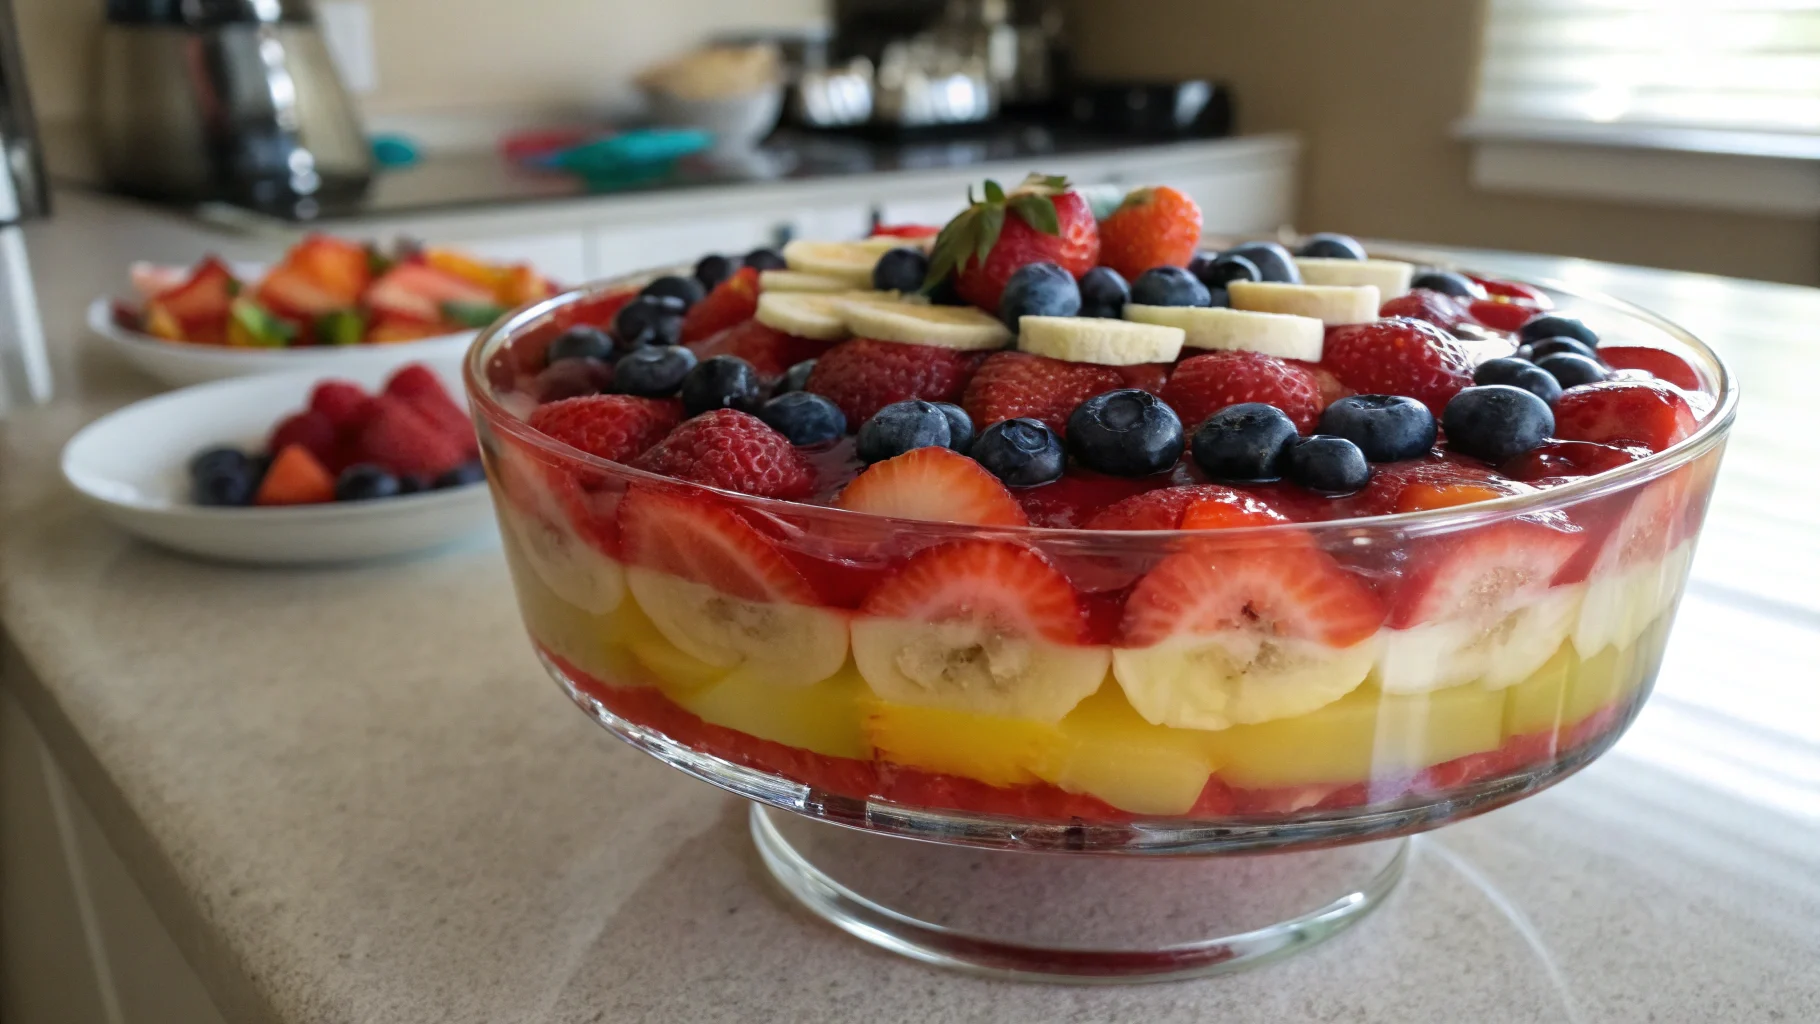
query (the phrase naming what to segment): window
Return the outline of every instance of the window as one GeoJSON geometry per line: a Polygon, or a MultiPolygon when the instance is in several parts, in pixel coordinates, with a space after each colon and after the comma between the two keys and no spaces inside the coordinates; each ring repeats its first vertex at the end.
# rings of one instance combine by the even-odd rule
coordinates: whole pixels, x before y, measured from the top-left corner
{"type": "Polygon", "coordinates": [[[1489,0],[1476,103],[1460,134],[1480,142],[1473,172],[1484,187],[1590,195],[1770,212],[1820,213],[1820,0],[1489,0]]]}

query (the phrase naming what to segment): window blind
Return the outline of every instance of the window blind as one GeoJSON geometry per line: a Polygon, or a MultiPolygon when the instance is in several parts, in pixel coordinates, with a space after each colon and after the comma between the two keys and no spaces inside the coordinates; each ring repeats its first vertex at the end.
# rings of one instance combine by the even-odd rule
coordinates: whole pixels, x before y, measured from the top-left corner
{"type": "Polygon", "coordinates": [[[1820,133],[1820,0],[1490,0],[1474,120],[1481,122],[1547,122],[1569,125],[1649,126],[1799,134],[1820,133]]]}

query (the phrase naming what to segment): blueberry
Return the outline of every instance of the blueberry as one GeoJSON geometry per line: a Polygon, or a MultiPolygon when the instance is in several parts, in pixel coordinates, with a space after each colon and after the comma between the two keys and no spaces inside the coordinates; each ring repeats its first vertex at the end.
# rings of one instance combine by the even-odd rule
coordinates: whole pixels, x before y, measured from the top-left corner
{"type": "Polygon", "coordinates": [[[973,446],[972,457],[1009,487],[1030,487],[1049,483],[1061,478],[1065,468],[1065,457],[1061,439],[1043,422],[1028,417],[999,421],[985,429],[973,446]]]}
{"type": "Polygon", "coordinates": [[[1130,298],[1130,287],[1122,275],[1111,267],[1095,267],[1087,272],[1078,282],[1081,299],[1080,315],[1086,317],[1109,318],[1120,318],[1130,298]]]}
{"type": "Polygon", "coordinates": [[[1426,406],[1415,399],[1403,396],[1369,394],[1339,398],[1323,411],[1319,421],[1318,433],[1346,440],[1358,448],[1369,462],[1391,462],[1423,456],[1433,447],[1437,434],[1435,419],[1426,406]]]}
{"type": "Polygon", "coordinates": [[[1132,283],[1130,301],[1139,305],[1201,307],[1210,305],[1212,297],[1207,286],[1182,267],[1162,266],[1146,270],[1132,283]]]}
{"type": "Polygon", "coordinates": [[[552,341],[546,351],[546,365],[551,365],[566,359],[588,359],[610,362],[616,357],[613,339],[607,332],[597,327],[586,325],[576,325],[565,330],[552,341]]]}
{"type": "Polygon", "coordinates": [[[970,304],[959,295],[954,276],[949,274],[936,284],[928,294],[931,304],[941,306],[966,306],[970,304]]]}
{"type": "Polygon", "coordinates": [[[1242,403],[1221,409],[1202,422],[1193,433],[1191,448],[1194,461],[1211,480],[1224,483],[1257,483],[1273,481],[1281,477],[1281,463],[1285,448],[1298,437],[1295,425],[1282,410],[1264,403],[1242,403]]]}
{"type": "Polygon", "coordinates": [[[680,301],[685,309],[700,301],[705,295],[705,289],[702,283],[693,276],[665,275],[650,282],[639,293],[643,296],[671,297],[680,301]]]}
{"type": "Polygon", "coordinates": [[[192,478],[199,478],[229,472],[248,472],[252,460],[246,453],[237,448],[222,446],[205,449],[193,456],[188,465],[188,470],[192,478]]]}
{"type": "Polygon", "coordinates": [[[1581,355],[1589,359],[1598,359],[1595,350],[1584,342],[1572,337],[1560,336],[1537,340],[1521,346],[1521,356],[1535,363],[1546,356],[1562,353],[1581,355]]]}
{"type": "Polygon", "coordinates": [[[1302,279],[1300,273],[1287,249],[1278,243],[1267,241],[1259,241],[1240,244],[1228,250],[1226,254],[1243,256],[1257,266],[1262,276],[1261,280],[1270,282],[1301,283],[1302,279]]]}
{"type": "Polygon", "coordinates": [[[1137,389],[1119,389],[1095,396],[1077,406],[1067,421],[1067,447],[1077,461],[1090,470],[1117,476],[1140,477],[1164,471],[1177,464],[1185,447],[1184,430],[1176,413],[1153,394],[1137,389]]]}
{"type": "Polygon", "coordinates": [[[1370,480],[1371,472],[1366,456],[1356,444],[1344,438],[1319,434],[1290,443],[1283,456],[1283,471],[1286,478],[1294,484],[1323,495],[1337,495],[1350,494],[1363,488],[1370,480]]]}
{"type": "Polygon", "coordinates": [[[1534,394],[1548,404],[1552,406],[1562,393],[1562,386],[1551,374],[1525,359],[1514,357],[1502,357],[1485,361],[1475,368],[1473,378],[1475,385],[1506,385],[1520,388],[1534,394]]]}
{"type": "Polygon", "coordinates": [[[622,358],[614,368],[612,387],[615,392],[649,398],[668,397],[676,393],[689,373],[697,364],[697,358],[691,350],[677,345],[640,347],[622,358]]]}
{"type": "Polygon", "coordinates": [[[1450,448],[1495,464],[1504,462],[1537,446],[1554,431],[1554,417],[1547,403],[1529,391],[1507,385],[1486,385],[1466,388],[1455,395],[1447,404],[1442,419],[1450,448]]]}
{"type": "Polygon", "coordinates": [[[999,304],[1000,318],[1015,331],[1022,316],[1042,316],[1073,317],[1081,310],[1082,296],[1074,277],[1055,263],[1029,263],[1015,270],[1008,280],[999,304]]]}
{"type": "Polygon", "coordinates": [[[959,453],[968,454],[975,440],[975,430],[970,416],[961,407],[951,404],[938,402],[933,404],[948,418],[950,437],[947,447],[959,453]]]}
{"type": "Polygon", "coordinates": [[[250,504],[257,492],[263,469],[257,462],[243,457],[243,461],[233,464],[224,462],[210,467],[209,471],[197,475],[192,479],[191,496],[197,505],[230,507],[250,504]]]}
{"type": "Polygon", "coordinates": [[[1519,328],[1519,339],[1525,343],[1533,343],[1547,338],[1566,337],[1578,340],[1590,346],[1597,347],[1599,340],[1598,335],[1577,318],[1551,314],[1545,314],[1530,319],[1519,328]]]}
{"type": "Polygon", "coordinates": [[[1464,275],[1450,271],[1430,270],[1417,275],[1411,280],[1411,287],[1434,291],[1465,299],[1481,299],[1487,297],[1483,287],[1464,275]]]}
{"type": "Polygon", "coordinates": [[[1232,254],[1213,255],[1201,254],[1207,258],[1196,257],[1198,262],[1191,262],[1190,269],[1210,290],[1223,289],[1233,281],[1263,281],[1262,272],[1256,263],[1244,256],[1232,254]]]}
{"type": "Polygon", "coordinates": [[[610,387],[613,380],[612,364],[593,359],[576,358],[556,361],[541,371],[532,382],[531,392],[540,404],[581,396],[598,394],[610,387]]]}
{"type": "Polygon", "coordinates": [[[907,247],[891,249],[883,254],[874,266],[872,274],[873,289],[881,291],[894,291],[908,294],[918,292],[922,287],[929,268],[929,258],[919,249],[907,247]]]}
{"type": "Polygon", "coordinates": [[[684,303],[673,296],[641,295],[622,308],[615,316],[611,331],[621,352],[626,352],[647,345],[664,345],[675,344],[679,341],[684,303]]]}
{"type": "Polygon", "coordinates": [[[731,408],[752,413],[759,406],[761,382],[754,368],[744,360],[731,355],[720,355],[702,361],[687,372],[679,389],[686,417],[720,408],[731,408]]]}
{"type": "Polygon", "coordinates": [[[1369,257],[1361,244],[1351,237],[1343,234],[1322,232],[1311,235],[1296,252],[1299,256],[1311,258],[1331,258],[1355,260],[1363,260],[1369,257]]]}
{"type": "Polygon", "coordinates": [[[334,492],[336,501],[363,501],[397,496],[401,490],[398,478],[380,466],[362,463],[349,466],[340,473],[336,481],[334,492]]]}
{"type": "Polygon", "coordinates": [[[734,275],[739,268],[739,263],[733,258],[719,254],[709,254],[699,259],[694,269],[694,276],[704,289],[710,291],[734,275]]]}
{"type": "Polygon", "coordinates": [[[483,481],[485,477],[484,468],[478,460],[471,460],[447,470],[435,477],[430,483],[432,489],[446,489],[465,486],[483,481]]]}
{"type": "Polygon", "coordinates": [[[789,367],[776,386],[776,393],[783,393],[806,390],[808,380],[816,365],[816,359],[807,359],[794,364],[789,367]]]}
{"type": "Polygon", "coordinates": [[[406,495],[418,493],[432,489],[432,482],[416,474],[401,474],[399,478],[399,495],[406,495]]]}
{"type": "Polygon", "coordinates": [[[760,271],[786,269],[787,265],[782,255],[778,250],[771,248],[757,248],[746,254],[744,258],[744,266],[756,269],[760,271]]]}
{"type": "Polygon", "coordinates": [[[1580,385],[1594,383],[1608,379],[1609,373],[1598,361],[1575,353],[1559,352],[1539,357],[1536,361],[1537,366],[1555,378],[1564,389],[1580,385]]]}
{"type": "Polygon", "coordinates": [[[822,444],[842,438],[846,431],[846,418],[837,405],[823,396],[805,391],[792,391],[774,397],[762,405],[756,415],[796,446],[809,446],[822,444]]]}
{"type": "Polygon", "coordinates": [[[881,409],[858,430],[856,442],[856,453],[861,460],[869,464],[895,457],[917,448],[928,447],[947,447],[951,439],[948,416],[933,403],[913,399],[890,404],[881,409]]]}

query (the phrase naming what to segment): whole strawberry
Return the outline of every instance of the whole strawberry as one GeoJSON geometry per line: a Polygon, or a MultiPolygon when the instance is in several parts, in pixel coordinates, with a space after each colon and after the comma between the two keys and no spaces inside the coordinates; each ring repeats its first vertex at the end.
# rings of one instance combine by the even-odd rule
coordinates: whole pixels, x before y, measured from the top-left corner
{"type": "Polygon", "coordinates": [[[971,305],[996,312],[1007,281],[1018,268],[1033,263],[1054,262],[1078,278],[1097,264],[1100,250],[1099,230],[1086,200],[1068,187],[1065,178],[1034,175],[1008,194],[994,181],[985,182],[984,200],[975,201],[969,193],[970,206],[948,223],[937,237],[926,282],[931,288],[952,273],[957,293],[971,305]]]}
{"type": "Polygon", "coordinates": [[[1026,417],[1041,420],[1058,434],[1064,433],[1068,417],[1085,400],[1099,394],[1129,386],[1116,368],[1087,363],[1069,362],[1023,352],[1003,351],[990,354],[968,384],[961,403],[979,430],[1004,420],[1026,417]]]}
{"type": "Polygon", "coordinates": [[[624,395],[588,395],[564,399],[539,406],[527,421],[531,427],[574,448],[611,461],[630,462],[664,437],[679,422],[681,410],[673,400],[643,398],[624,395]]]}
{"type": "Polygon", "coordinates": [[[1333,327],[1327,331],[1321,364],[1347,386],[1360,393],[1402,395],[1422,401],[1438,418],[1453,395],[1472,384],[1473,361],[1462,345],[1443,330],[1428,322],[1405,317],[1393,317],[1365,323],[1333,327]]]}
{"type": "Polygon", "coordinates": [[[1185,427],[1191,430],[1212,414],[1231,405],[1256,402],[1272,405],[1285,412],[1303,434],[1312,433],[1323,407],[1319,383],[1311,371],[1279,358],[1250,351],[1220,350],[1191,357],[1180,362],[1159,396],[1176,411],[1185,427]]]}
{"type": "Polygon", "coordinates": [[[950,403],[958,401],[965,387],[986,354],[931,346],[855,338],[838,344],[819,357],[807,381],[807,389],[830,399],[839,407],[851,426],[862,424],[886,405],[910,399],[950,403]]]}
{"type": "Polygon", "coordinates": [[[812,467],[785,437],[751,414],[729,408],[706,412],[682,424],[637,460],[636,467],[683,480],[764,497],[799,498],[807,496],[815,485],[812,467]]]}
{"type": "Polygon", "coordinates": [[[1146,270],[1160,266],[1186,266],[1197,250],[1201,236],[1202,214],[1197,204],[1185,194],[1168,187],[1137,189],[1128,194],[1116,210],[1098,225],[1101,243],[1100,264],[1114,269],[1128,280],[1134,280],[1146,270]]]}

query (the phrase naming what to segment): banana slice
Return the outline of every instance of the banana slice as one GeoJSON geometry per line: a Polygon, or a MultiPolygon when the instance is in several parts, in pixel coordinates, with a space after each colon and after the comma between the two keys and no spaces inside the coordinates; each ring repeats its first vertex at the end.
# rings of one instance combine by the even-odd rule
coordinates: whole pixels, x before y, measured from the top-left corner
{"type": "Polygon", "coordinates": [[[887,702],[1046,722],[1058,721],[1103,683],[1110,658],[1108,648],[1060,644],[980,618],[925,622],[872,616],[854,619],[851,629],[855,664],[875,694],[887,702]]]}
{"type": "Polygon", "coordinates": [[[847,325],[852,334],[869,339],[935,346],[958,350],[985,350],[1003,348],[1012,338],[1011,332],[995,317],[975,308],[880,302],[869,300],[849,300],[844,305],[847,325]]]}
{"type": "Polygon", "coordinates": [[[1142,323],[1180,327],[1185,333],[1183,346],[1190,349],[1251,351],[1282,358],[1319,362],[1323,352],[1325,324],[1313,317],[1223,308],[1170,307],[1130,304],[1125,307],[1125,318],[1142,323]]]}
{"type": "Polygon", "coordinates": [[[1624,649],[1630,647],[1658,617],[1672,609],[1680,594],[1692,553],[1692,543],[1685,542],[1664,554],[1660,560],[1623,567],[1596,568],[1589,582],[1572,635],[1575,650],[1584,658],[1590,659],[1608,646],[1624,649]]]}
{"type": "Polygon", "coordinates": [[[1568,636],[1577,619],[1586,588],[1574,585],[1551,588],[1532,600],[1494,615],[1463,617],[1401,629],[1384,629],[1380,635],[1382,646],[1378,664],[1379,685],[1386,693],[1422,694],[1476,680],[1487,689],[1502,689],[1523,681],[1547,663],[1568,636]]]}
{"type": "Polygon", "coordinates": [[[526,564],[551,592],[567,603],[592,614],[603,614],[618,608],[625,591],[624,574],[621,565],[577,534],[570,524],[568,511],[539,472],[541,466],[532,461],[508,455],[496,461],[508,499],[497,504],[500,519],[526,564]]]}
{"type": "Polygon", "coordinates": [[[1183,344],[1184,332],[1181,328],[1103,318],[1035,316],[1019,317],[1018,350],[1069,362],[1120,366],[1175,361],[1183,344]]]}
{"type": "Polygon", "coordinates": [[[1149,647],[1113,649],[1113,673],[1133,706],[1150,723],[1175,727],[1220,730],[1234,725],[1269,721],[1314,711],[1346,695],[1363,682],[1376,660],[1378,647],[1372,638],[1342,649],[1288,637],[1270,637],[1257,632],[1228,630],[1173,638],[1149,647]]]}
{"type": "Polygon", "coordinates": [[[1321,258],[1299,257],[1294,260],[1306,285],[1373,286],[1378,289],[1381,301],[1408,294],[1415,265],[1403,261],[1374,259],[1357,260],[1338,258],[1321,258]]]}
{"type": "Polygon", "coordinates": [[[1298,315],[1316,318],[1329,326],[1366,322],[1376,319],[1381,302],[1378,289],[1370,285],[1351,286],[1296,284],[1269,282],[1233,281],[1227,287],[1233,309],[1298,315]]]}
{"type": "Polygon", "coordinates": [[[708,585],[632,565],[625,570],[627,587],[659,633],[679,650],[703,663],[732,670],[739,678],[782,686],[808,687],[835,674],[845,662],[849,645],[846,617],[824,608],[781,602],[754,602],[732,597],[708,585]]]}
{"type": "Polygon", "coordinates": [[[867,287],[871,284],[873,267],[884,253],[902,245],[897,239],[868,239],[854,242],[824,242],[803,240],[793,241],[784,246],[782,253],[789,270],[844,279],[854,283],[848,287],[867,287]]]}
{"type": "Polygon", "coordinates": [[[842,295],[807,292],[765,292],[760,295],[755,317],[761,324],[794,336],[827,341],[840,341],[849,336],[842,295]]]}
{"type": "MultiPolygon", "coordinates": [[[[768,270],[760,272],[759,283],[761,292],[794,292],[839,293],[851,291],[857,286],[851,278],[801,272],[792,270],[768,270]]],[[[865,284],[870,285],[869,275],[865,284]]]]}

